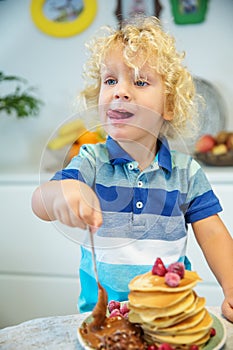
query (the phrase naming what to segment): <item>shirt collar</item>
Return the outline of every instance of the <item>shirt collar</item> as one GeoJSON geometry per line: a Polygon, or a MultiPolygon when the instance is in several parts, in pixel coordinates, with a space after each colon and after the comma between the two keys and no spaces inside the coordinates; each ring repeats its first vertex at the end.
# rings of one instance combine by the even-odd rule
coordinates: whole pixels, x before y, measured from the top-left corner
{"type": "Polygon", "coordinates": [[[158,165],[171,173],[172,169],[172,162],[170,148],[167,139],[164,137],[162,137],[162,138],[158,140],[158,165]]]}
{"type": "MultiPolygon", "coordinates": [[[[124,164],[133,161],[135,161],[127,152],[123,150],[119,144],[109,136],[108,137],[106,143],[107,148],[109,153],[110,162],[114,165],[120,164],[124,164]]],[[[162,137],[164,138],[158,140],[158,152],[156,157],[155,155],[155,160],[158,160],[158,165],[163,168],[170,172],[171,172],[172,168],[171,155],[169,146],[167,141],[165,137],[162,137]]]]}

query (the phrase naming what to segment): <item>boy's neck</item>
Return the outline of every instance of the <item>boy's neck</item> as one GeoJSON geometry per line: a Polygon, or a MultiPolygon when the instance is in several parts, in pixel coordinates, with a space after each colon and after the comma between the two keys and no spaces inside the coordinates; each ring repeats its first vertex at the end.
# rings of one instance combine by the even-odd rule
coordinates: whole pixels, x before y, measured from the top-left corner
{"type": "Polygon", "coordinates": [[[145,169],[151,164],[155,157],[157,150],[157,140],[149,145],[145,145],[134,141],[123,141],[118,142],[123,149],[139,164],[139,168],[141,171],[145,169]]]}

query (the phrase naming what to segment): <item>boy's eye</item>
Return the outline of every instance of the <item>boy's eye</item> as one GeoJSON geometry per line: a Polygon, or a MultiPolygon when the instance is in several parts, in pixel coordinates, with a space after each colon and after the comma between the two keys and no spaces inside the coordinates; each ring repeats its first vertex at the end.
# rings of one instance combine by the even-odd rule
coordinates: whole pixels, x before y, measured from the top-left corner
{"type": "Polygon", "coordinates": [[[137,80],[135,83],[135,85],[142,87],[147,85],[149,84],[145,81],[141,80],[137,80]]]}
{"type": "Polygon", "coordinates": [[[110,79],[106,79],[104,83],[108,85],[113,85],[117,83],[117,81],[115,79],[109,78],[110,79]]]}

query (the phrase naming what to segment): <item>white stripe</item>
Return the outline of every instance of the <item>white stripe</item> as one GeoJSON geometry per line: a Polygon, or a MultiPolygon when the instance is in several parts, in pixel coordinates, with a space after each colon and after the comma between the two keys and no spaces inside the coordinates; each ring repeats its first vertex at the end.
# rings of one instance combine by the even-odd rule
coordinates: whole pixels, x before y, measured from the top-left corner
{"type": "MultiPolygon", "coordinates": [[[[177,261],[180,257],[185,255],[186,248],[186,244],[187,236],[175,241],[149,240],[137,240],[121,239],[111,238],[95,237],[95,249],[96,257],[97,261],[110,264],[139,265],[152,265],[157,257],[160,257],[162,251],[163,260],[166,265],[171,263],[177,261]]],[[[90,247],[86,247],[86,249],[90,250],[90,247]]]]}

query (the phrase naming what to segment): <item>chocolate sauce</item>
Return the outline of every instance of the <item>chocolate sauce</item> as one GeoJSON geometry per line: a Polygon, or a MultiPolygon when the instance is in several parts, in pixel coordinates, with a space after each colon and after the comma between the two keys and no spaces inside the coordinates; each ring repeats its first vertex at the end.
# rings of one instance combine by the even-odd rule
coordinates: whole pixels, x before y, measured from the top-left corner
{"type": "Polygon", "coordinates": [[[141,327],[137,325],[131,324],[127,319],[122,316],[112,317],[106,317],[107,309],[108,298],[106,290],[105,290],[98,281],[98,300],[95,307],[92,312],[92,316],[93,320],[89,323],[84,323],[79,330],[83,338],[90,347],[97,350],[103,350],[107,349],[112,350],[144,350],[148,348],[142,337],[143,333],[141,327]]]}
{"type": "Polygon", "coordinates": [[[95,332],[100,329],[102,325],[103,325],[106,318],[107,305],[108,301],[108,296],[106,290],[102,287],[100,283],[98,281],[98,300],[92,312],[93,321],[89,324],[89,327],[92,332],[95,332]]]}
{"type": "Polygon", "coordinates": [[[94,270],[98,287],[98,300],[92,312],[92,316],[93,320],[89,323],[84,323],[79,330],[82,337],[90,348],[98,350],[136,350],[146,350],[147,346],[142,337],[142,330],[140,326],[132,324],[125,318],[120,316],[110,318],[106,316],[107,311],[108,297],[106,290],[99,283],[96,265],[94,246],[94,238],[89,227],[90,241],[91,241],[92,255],[94,270]]]}
{"type": "Polygon", "coordinates": [[[142,337],[143,334],[140,326],[132,324],[125,318],[121,316],[116,316],[118,317],[105,318],[104,322],[100,328],[93,331],[91,324],[85,323],[83,325],[79,330],[83,338],[90,347],[97,350],[136,350],[146,350],[148,346],[145,342],[142,337]]]}

